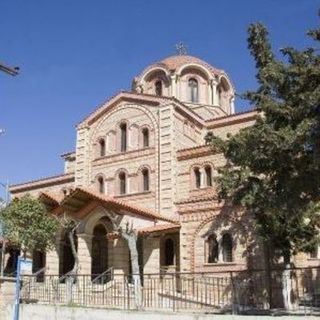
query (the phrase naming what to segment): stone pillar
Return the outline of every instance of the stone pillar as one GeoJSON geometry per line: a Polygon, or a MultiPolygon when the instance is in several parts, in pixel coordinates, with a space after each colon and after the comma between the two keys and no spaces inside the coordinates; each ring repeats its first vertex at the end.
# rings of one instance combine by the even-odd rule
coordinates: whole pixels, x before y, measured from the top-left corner
{"type": "Polygon", "coordinates": [[[91,273],[91,259],[92,239],[92,235],[84,234],[85,233],[81,234],[78,234],[78,247],[79,267],[79,274],[90,275],[91,273]]]}
{"type": "Polygon", "coordinates": [[[177,86],[176,79],[177,79],[176,75],[172,75],[170,76],[171,82],[171,90],[170,94],[172,97],[176,97],[177,95],[177,86]]]}
{"type": "Polygon", "coordinates": [[[234,114],[235,112],[235,108],[234,101],[235,99],[233,95],[230,100],[230,114],[234,114]]]}
{"type": "Polygon", "coordinates": [[[212,79],[211,83],[212,97],[212,104],[215,106],[219,106],[219,99],[217,89],[217,85],[218,83],[216,79],[212,79]]]}
{"type": "Polygon", "coordinates": [[[200,188],[202,188],[206,186],[206,176],[204,168],[201,168],[199,169],[200,173],[200,188]]]}
{"type": "Polygon", "coordinates": [[[180,101],[181,97],[181,85],[180,76],[178,75],[177,74],[175,79],[176,83],[176,93],[175,98],[179,99],[180,101]]]}
{"type": "Polygon", "coordinates": [[[8,305],[13,305],[15,300],[15,287],[16,283],[15,282],[15,278],[11,278],[3,277],[4,278],[0,278],[0,319],[6,319],[5,316],[5,312],[8,305]]]}
{"type": "MultiPolygon", "coordinates": [[[[122,238],[119,238],[114,240],[112,245],[113,247],[109,255],[110,259],[112,259],[112,265],[114,269],[115,274],[127,274],[129,271],[129,249],[127,243],[127,241],[122,238]]],[[[109,266],[111,266],[110,264],[109,262],[109,266]]]]}
{"type": "Polygon", "coordinates": [[[46,252],[46,267],[45,274],[48,275],[59,275],[59,255],[60,241],[59,241],[56,247],[46,252]]]}
{"type": "Polygon", "coordinates": [[[144,268],[144,272],[145,274],[152,273],[159,273],[160,271],[160,238],[159,236],[157,237],[152,237],[144,238],[143,241],[143,254],[144,268]]]}
{"type": "Polygon", "coordinates": [[[210,105],[213,105],[213,90],[212,83],[214,79],[209,79],[209,83],[208,90],[207,99],[206,103],[210,105]]]}

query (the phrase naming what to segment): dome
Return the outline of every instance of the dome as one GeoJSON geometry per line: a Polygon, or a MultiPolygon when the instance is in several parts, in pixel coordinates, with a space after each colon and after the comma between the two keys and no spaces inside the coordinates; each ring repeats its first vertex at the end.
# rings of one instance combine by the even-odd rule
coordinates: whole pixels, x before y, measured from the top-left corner
{"type": "Polygon", "coordinates": [[[173,97],[180,101],[197,112],[204,119],[210,118],[213,114],[222,115],[230,114],[234,112],[233,99],[234,101],[234,88],[228,76],[224,71],[213,66],[199,58],[188,55],[173,55],[150,65],[141,72],[134,80],[132,84],[132,91],[139,93],[160,96],[173,97]]]}
{"type": "Polygon", "coordinates": [[[139,80],[140,79],[151,70],[158,67],[159,68],[163,68],[168,71],[173,72],[177,72],[182,66],[191,64],[195,65],[199,65],[203,67],[208,70],[211,74],[212,76],[217,75],[223,74],[225,72],[224,71],[216,68],[201,59],[194,56],[186,55],[174,55],[166,58],[158,62],[152,64],[143,70],[140,75],[135,79],[139,80]]]}

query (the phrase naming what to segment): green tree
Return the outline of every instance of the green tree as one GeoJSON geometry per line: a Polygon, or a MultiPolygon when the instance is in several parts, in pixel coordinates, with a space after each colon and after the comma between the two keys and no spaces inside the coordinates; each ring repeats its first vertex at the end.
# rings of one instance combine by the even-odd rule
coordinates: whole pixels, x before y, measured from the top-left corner
{"type": "Polygon", "coordinates": [[[26,253],[35,250],[44,251],[53,247],[57,230],[59,226],[57,219],[47,214],[45,207],[39,200],[35,199],[28,195],[22,196],[24,197],[14,199],[9,205],[0,211],[0,220],[3,221],[5,229],[5,236],[11,243],[20,247],[25,257],[26,253]]]}
{"type": "MultiPolygon", "coordinates": [[[[233,204],[241,205],[252,213],[259,235],[283,256],[284,266],[288,269],[293,255],[300,251],[307,252],[313,249],[319,240],[320,158],[320,58],[317,49],[313,48],[298,50],[290,47],[281,49],[282,59],[277,59],[271,48],[267,30],[261,23],[249,25],[248,46],[256,63],[258,87],[256,91],[249,91],[243,95],[260,112],[256,123],[223,141],[211,133],[207,137],[207,142],[222,152],[227,160],[227,165],[221,169],[217,181],[219,197],[233,204]]],[[[319,44],[320,29],[308,31],[308,35],[319,44]]],[[[285,307],[290,308],[290,304],[288,283],[282,283],[287,290],[284,294],[285,307]]]]}

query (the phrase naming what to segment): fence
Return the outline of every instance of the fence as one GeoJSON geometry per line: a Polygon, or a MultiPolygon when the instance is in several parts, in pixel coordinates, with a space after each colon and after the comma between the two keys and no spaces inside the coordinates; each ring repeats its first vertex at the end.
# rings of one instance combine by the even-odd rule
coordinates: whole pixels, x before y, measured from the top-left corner
{"type": "MultiPolygon", "coordinates": [[[[137,288],[134,283],[133,276],[120,275],[109,273],[103,276],[99,275],[72,275],[61,277],[54,275],[45,275],[39,282],[39,277],[31,276],[24,276],[22,280],[21,294],[22,302],[29,302],[55,304],[72,304],[110,308],[137,309],[137,295],[139,295],[139,307],[146,310],[158,310],[214,312],[227,312],[240,313],[254,311],[268,310],[272,308],[282,308],[282,278],[283,274],[281,270],[273,270],[270,274],[265,271],[254,271],[203,273],[141,274],[141,287],[137,288]]],[[[291,291],[291,299],[295,310],[315,311],[320,305],[320,268],[306,268],[304,269],[292,269],[289,276],[291,291]]]]}

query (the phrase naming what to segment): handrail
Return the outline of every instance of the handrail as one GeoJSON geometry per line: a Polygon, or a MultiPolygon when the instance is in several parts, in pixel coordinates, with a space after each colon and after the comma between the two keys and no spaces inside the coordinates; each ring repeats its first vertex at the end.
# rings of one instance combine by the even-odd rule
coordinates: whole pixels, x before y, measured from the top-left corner
{"type": "Polygon", "coordinates": [[[102,278],[105,275],[109,273],[110,273],[111,279],[109,280],[112,280],[114,275],[113,269],[114,271],[113,267],[111,267],[109,268],[95,278],[93,279],[92,283],[95,283],[96,284],[98,280],[102,278]]]}
{"type": "Polygon", "coordinates": [[[59,283],[66,279],[68,277],[72,275],[74,276],[76,275],[73,270],[72,270],[68,272],[60,277],[59,277],[58,281],[59,283]]]}
{"type": "Polygon", "coordinates": [[[43,267],[43,268],[39,270],[32,274],[32,276],[36,276],[35,277],[44,272],[47,270],[47,267],[43,267]]]}

